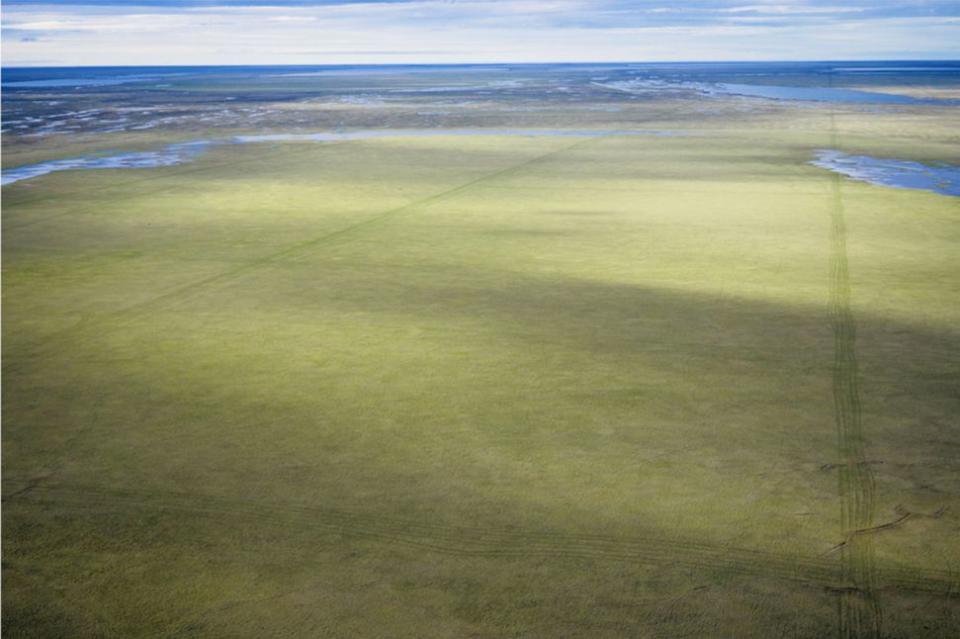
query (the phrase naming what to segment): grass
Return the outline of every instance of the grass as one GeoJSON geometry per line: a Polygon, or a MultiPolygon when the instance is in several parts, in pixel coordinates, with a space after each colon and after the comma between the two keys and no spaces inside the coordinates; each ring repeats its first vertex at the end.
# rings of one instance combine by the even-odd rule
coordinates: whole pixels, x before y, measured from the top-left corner
{"type": "MultiPolygon", "coordinates": [[[[870,537],[870,596],[881,611],[883,637],[953,637],[958,627],[960,488],[957,457],[958,223],[955,200],[840,181],[805,163],[810,149],[830,144],[828,119],[804,112],[801,130],[772,125],[752,131],[720,129],[680,138],[398,138],[323,145],[286,144],[220,147],[191,165],[148,171],[59,174],[5,188],[4,631],[18,637],[362,636],[367,637],[824,637],[838,633],[837,607],[852,582],[835,547],[846,538],[836,464],[846,464],[834,412],[835,314],[831,309],[831,260],[836,260],[835,194],[843,203],[850,292],[842,320],[853,324],[864,463],[870,461],[874,524],[912,517],[870,537]]],[[[857,124],[847,139],[839,117],[840,143],[853,152],[877,143],[857,124]]]]}

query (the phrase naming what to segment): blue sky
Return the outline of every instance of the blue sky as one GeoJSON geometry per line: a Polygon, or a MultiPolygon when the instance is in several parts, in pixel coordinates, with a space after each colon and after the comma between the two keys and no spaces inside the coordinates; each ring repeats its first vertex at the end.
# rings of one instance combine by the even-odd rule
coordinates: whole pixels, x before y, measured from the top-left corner
{"type": "Polygon", "coordinates": [[[308,0],[4,0],[3,7],[3,65],[304,64],[609,61],[894,59],[960,59],[960,0],[308,0]]]}

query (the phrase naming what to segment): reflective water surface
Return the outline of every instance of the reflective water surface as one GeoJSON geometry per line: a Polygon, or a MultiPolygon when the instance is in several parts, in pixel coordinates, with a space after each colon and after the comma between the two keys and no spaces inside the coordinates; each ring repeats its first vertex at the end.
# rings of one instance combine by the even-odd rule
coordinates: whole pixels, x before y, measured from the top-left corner
{"type": "Polygon", "coordinates": [[[156,151],[118,153],[109,155],[95,155],[55,160],[3,170],[0,184],[5,185],[59,171],[74,170],[103,169],[152,168],[179,164],[190,160],[202,153],[211,143],[207,141],[196,141],[170,145],[156,151]]]}
{"type": "Polygon", "coordinates": [[[848,154],[835,150],[826,149],[817,151],[817,158],[810,164],[840,173],[853,179],[887,187],[928,190],[945,195],[960,196],[960,166],[946,165],[930,165],[909,161],[848,154]]]}

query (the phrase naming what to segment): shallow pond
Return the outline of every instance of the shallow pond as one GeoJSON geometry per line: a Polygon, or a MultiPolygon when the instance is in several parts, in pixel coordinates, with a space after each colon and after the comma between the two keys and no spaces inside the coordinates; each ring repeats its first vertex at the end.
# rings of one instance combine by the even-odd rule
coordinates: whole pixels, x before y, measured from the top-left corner
{"type": "Polygon", "coordinates": [[[326,132],[307,134],[276,134],[237,136],[231,140],[237,143],[246,143],[286,141],[344,141],[377,138],[398,137],[478,136],[511,136],[534,137],[554,136],[565,137],[601,137],[614,135],[667,136],[681,135],[680,132],[664,130],[638,130],[562,129],[395,129],[393,130],[372,130],[348,132],[326,132]]]}
{"type": "Polygon", "coordinates": [[[840,103],[926,105],[954,106],[960,104],[959,100],[933,99],[847,88],[790,86],[730,83],[716,83],[693,81],[676,81],[659,78],[634,79],[611,82],[594,82],[595,85],[630,93],[646,94],[662,92],[670,90],[692,90],[708,96],[735,96],[794,101],[810,101],[840,103]]]}
{"type": "Polygon", "coordinates": [[[851,89],[820,87],[801,87],[723,83],[711,86],[706,92],[771,99],[784,100],[885,104],[952,104],[954,101],[916,98],[916,97],[851,89]]]}
{"type": "Polygon", "coordinates": [[[201,154],[211,143],[206,140],[169,145],[157,151],[127,152],[108,155],[93,155],[49,161],[3,170],[0,184],[5,185],[59,171],[97,169],[150,168],[175,165],[188,161],[201,154]]]}
{"type": "Polygon", "coordinates": [[[810,163],[816,166],[837,172],[853,179],[887,187],[929,190],[943,195],[960,196],[960,166],[946,165],[929,165],[911,161],[847,154],[840,151],[827,149],[817,151],[817,158],[810,163]]]}

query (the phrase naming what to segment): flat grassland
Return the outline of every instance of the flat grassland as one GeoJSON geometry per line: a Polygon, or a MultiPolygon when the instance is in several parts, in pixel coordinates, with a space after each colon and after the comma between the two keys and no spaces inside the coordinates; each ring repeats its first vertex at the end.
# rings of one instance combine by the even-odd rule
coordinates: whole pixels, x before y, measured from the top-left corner
{"type": "Polygon", "coordinates": [[[8,637],[888,637],[956,637],[960,623],[960,328],[960,212],[955,198],[850,181],[806,164],[816,147],[954,161],[950,117],[926,118],[909,111],[866,116],[809,108],[758,119],[696,126],[676,137],[441,136],[217,147],[191,164],[146,171],[90,171],[52,175],[4,188],[4,631],[8,637]]]}

